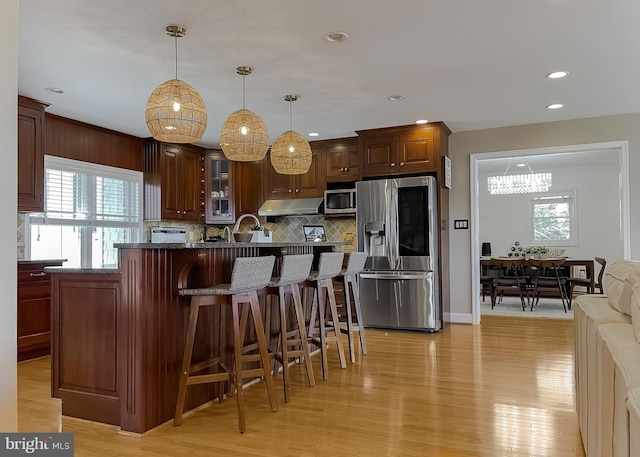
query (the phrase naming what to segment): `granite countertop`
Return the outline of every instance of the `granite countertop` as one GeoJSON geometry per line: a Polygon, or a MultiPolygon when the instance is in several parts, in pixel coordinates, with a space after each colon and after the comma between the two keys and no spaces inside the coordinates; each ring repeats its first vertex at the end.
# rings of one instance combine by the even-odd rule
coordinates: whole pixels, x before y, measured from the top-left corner
{"type": "Polygon", "coordinates": [[[46,259],[32,260],[21,259],[17,260],[18,265],[22,264],[27,265],[27,264],[48,263],[62,263],[68,260],[66,259],[46,259]]]}
{"type": "Polygon", "coordinates": [[[115,243],[114,247],[120,249],[125,249],[129,248],[134,249],[206,249],[211,248],[215,249],[226,248],[237,248],[252,247],[267,248],[274,247],[307,246],[333,247],[350,244],[347,242],[340,241],[338,242],[279,242],[263,243],[241,242],[210,242],[188,243],[115,243]]]}

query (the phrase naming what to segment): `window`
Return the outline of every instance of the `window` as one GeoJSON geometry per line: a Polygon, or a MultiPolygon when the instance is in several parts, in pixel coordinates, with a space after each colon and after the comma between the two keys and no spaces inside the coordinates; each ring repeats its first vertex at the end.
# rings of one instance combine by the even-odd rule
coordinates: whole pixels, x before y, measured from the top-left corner
{"type": "Polygon", "coordinates": [[[141,210],[142,173],[133,171],[54,157],[45,156],[45,213],[30,213],[26,219],[27,256],[33,260],[41,259],[64,258],[66,267],[98,268],[117,268],[117,250],[113,248],[113,243],[134,242],[140,241],[142,230],[141,210]]]}
{"type": "Polygon", "coordinates": [[[571,245],[577,243],[576,235],[575,198],[575,191],[552,192],[531,196],[530,202],[531,206],[532,238],[535,244],[552,245],[571,245]]]}

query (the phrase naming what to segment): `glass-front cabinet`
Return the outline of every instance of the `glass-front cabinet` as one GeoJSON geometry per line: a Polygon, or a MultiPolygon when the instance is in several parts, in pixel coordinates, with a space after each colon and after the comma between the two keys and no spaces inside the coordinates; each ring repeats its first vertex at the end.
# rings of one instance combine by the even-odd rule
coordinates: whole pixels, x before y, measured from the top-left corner
{"type": "Polygon", "coordinates": [[[233,197],[232,169],[233,163],[227,160],[222,151],[218,150],[207,151],[205,169],[206,183],[205,198],[206,214],[205,219],[207,224],[227,224],[235,221],[235,215],[233,197]]]}

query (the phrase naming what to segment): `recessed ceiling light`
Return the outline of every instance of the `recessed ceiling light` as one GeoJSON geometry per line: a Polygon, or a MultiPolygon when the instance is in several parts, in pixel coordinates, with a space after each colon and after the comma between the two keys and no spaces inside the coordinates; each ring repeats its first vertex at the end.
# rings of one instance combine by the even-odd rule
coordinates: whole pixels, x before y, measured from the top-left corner
{"type": "Polygon", "coordinates": [[[315,132],[312,132],[307,135],[311,137],[315,137],[319,136],[319,133],[315,132]]]}
{"type": "Polygon", "coordinates": [[[405,96],[401,95],[392,95],[386,98],[391,101],[400,101],[405,99],[405,96]]]}
{"type": "Polygon", "coordinates": [[[46,91],[57,94],[63,94],[64,92],[62,89],[54,87],[49,87],[45,88],[46,91]]]}
{"type": "Polygon", "coordinates": [[[523,167],[527,165],[524,163],[519,163],[518,162],[517,167],[523,167]]]}
{"type": "Polygon", "coordinates": [[[324,36],[325,40],[333,43],[346,41],[348,38],[348,34],[344,32],[336,31],[328,33],[324,36]]]}
{"type": "Polygon", "coordinates": [[[424,124],[428,123],[428,120],[424,119],[420,119],[415,121],[416,124],[424,124]]]}
{"type": "Polygon", "coordinates": [[[547,106],[548,109],[558,109],[563,107],[564,105],[560,103],[555,103],[547,106]]]}
{"type": "Polygon", "coordinates": [[[555,79],[566,77],[568,74],[568,72],[566,71],[556,71],[547,75],[548,78],[555,79]]]}

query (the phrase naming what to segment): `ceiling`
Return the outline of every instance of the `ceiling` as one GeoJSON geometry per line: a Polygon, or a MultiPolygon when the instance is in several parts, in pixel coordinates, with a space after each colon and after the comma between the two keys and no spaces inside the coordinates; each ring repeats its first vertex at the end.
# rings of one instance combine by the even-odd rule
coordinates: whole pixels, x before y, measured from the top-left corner
{"type": "Polygon", "coordinates": [[[545,172],[553,169],[565,167],[588,166],[602,166],[610,164],[619,164],[620,158],[618,149],[604,149],[576,152],[554,153],[550,153],[542,148],[538,154],[528,154],[525,156],[517,156],[489,159],[482,159],[478,161],[478,173],[489,173],[506,174],[508,168],[508,174],[514,174],[529,173],[529,168],[534,172],[545,172]]]}
{"type": "Polygon", "coordinates": [[[385,0],[327,2],[306,0],[91,0],[20,0],[19,49],[19,94],[51,103],[47,112],[141,137],[150,136],[143,117],[147,98],[157,85],[175,77],[174,39],[165,34],[165,26],[176,23],[187,28],[187,36],[178,40],[178,76],[201,93],[208,110],[208,127],[200,144],[209,147],[217,147],[221,125],[229,114],[242,107],[242,78],[234,71],[239,65],[255,66],[253,74],[246,77],[246,107],[260,115],[268,128],[271,142],[289,127],[289,104],[283,100],[286,94],[302,95],[292,106],[293,129],[303,134],[318,132],[318,139],[354,136],[356,130],[409,124],[418,119],[445,122],[453,132],[607,115],[640,112],[640,58],[640,34],[636,33],[640,4],[637,0],[545,0],[529,1],[497,0],[403,0],[392,2],[385,0]],[[334,30],[348,33],[348,41],[330,44],[323,36],[334,30]],[[569,71],[569,77],[557,80],[546,78],[547,73],[560,69],[569,71]],[[46,87],[63,88],[64,94],[47,93],[46,87]],[[566,107],[551,111],[545,106],[558,102],[566,107]],[[388,101],[390,95],[405,95],[403,101],[388,101]]]}

